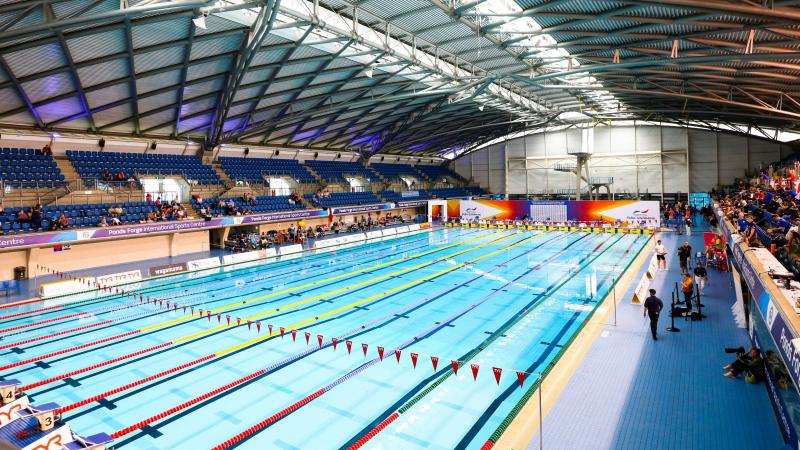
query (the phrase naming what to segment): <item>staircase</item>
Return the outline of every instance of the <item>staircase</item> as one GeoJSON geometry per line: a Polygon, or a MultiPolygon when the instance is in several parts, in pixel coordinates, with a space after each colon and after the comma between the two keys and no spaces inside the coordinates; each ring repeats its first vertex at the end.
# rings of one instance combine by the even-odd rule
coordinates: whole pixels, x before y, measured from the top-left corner
{"type": "Polygon", "coordinates": [[[327,181],[323,179],[320,175],[313,170],[310,166],[303,164],[303,165],[308,171],[308,172],[312,174],[317,181],[317,182],[320,186],[324,188],[328,185],[327,181]]]}
{"type": "Polygon", "coordinates": [[[200,218],[199,214],[194,207],[191,201],[187,202],[182,203],[182,205],[186,211],[188,219],[189,218],[200,218]]]}
{"type": "Polygon", "coordinates": [[[53,156],[57,166],[68,182],[72,182],[74,180],[79,180],[81,178],[71,162],[66,156],[53,156]]]}

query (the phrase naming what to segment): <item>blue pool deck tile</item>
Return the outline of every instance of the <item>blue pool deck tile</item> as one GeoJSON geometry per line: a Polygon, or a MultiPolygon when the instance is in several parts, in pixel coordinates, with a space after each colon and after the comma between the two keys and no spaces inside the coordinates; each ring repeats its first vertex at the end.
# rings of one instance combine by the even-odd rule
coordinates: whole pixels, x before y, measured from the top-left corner
{"type": "MultiPolygon", "coordinates": [[[[735,301],[730,274],[710,271],[703,302],[707,320],[693,322],[676,318],[677,333],[666,332],[671,319],[665,314],[659,322],[659,340],[655,343],[650,336],[648,321],[642,317],[642,307],[630,303],[636,283],[642,274],[642,269],[618,306],[618,326],[609,323],[593,344],[543,422],[543,447],[547,449],[596,450],[608,449],[621,450],[663,449],[726,450],[782,449],[783,443],[764,384],[747,384],[743,379],[731,380],[723,377],[723,366],[733,359],[723,348],[750,345],[746,330],[738,325],[731,310],[735,301]]],[[[688,239],[695,253],[703,248],[702,232],[695,232],[690,237],[667,233],[658,235],[669,250],[668,271],[658,273],[652,284],[667,306],[674,283],[681,280],[676,251],[682,242],[688,239]]],[[[528,445],[529,450],[539,449],[540,436],[539,432],[528,445]]]]}

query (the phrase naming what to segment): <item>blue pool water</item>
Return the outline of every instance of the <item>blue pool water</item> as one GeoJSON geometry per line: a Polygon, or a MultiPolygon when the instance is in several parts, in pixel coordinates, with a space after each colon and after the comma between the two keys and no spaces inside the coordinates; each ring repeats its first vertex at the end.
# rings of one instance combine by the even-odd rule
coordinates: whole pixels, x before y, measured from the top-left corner
{"type": "Polygon", "coordinates": [[[257,317],[263,325],[259,336],[255,326],[219,327],[216,317],[186,320],[182,310],[172,311],[114,296],[82,294],[47,302],[0,310],[0,317],[66,302],[65,308],[0,320],[0,347],[38,337],[42,339],[0,350],[0,365],[36,360],[0,371],[1,376],[30,384],[159,345],[164,347],[26,390],[33,401],[69,405],[209,355],[216,356],[63,413],[63,418],[78,434],[114,433],[264,368],[269,372],[116,438],[117,449],[210,449],[323,388],[324,393],[237,443],[237,449],[336,449],[355,443],[381,421],[415,399],[389,426],[369,440],[363,449],[480,448],[524,393],[518,388],[516,371],[529,372],[526,387],[555,357],[610,287],[612,282],[645,244],[647,236],[510,230],[438,229],[397,239],[275,262],[257,262],[141,282],[136,291],[204,309],[226,306],[220,319],[257,317]],[[287,328],[286,337],[275,336],[250,346],[235,347],[268,333],[266,324],[287,328]],[[466,361],[455,376],[436,382],[451,369],[451,360],[466,361]],[[41,356],[104,339],[109,341],[45,358],[41,356]],[[79,312],[87,313],[68,320],[44,321],[79,312]],[[503,368],[499,384],[495,382],[492,367],[503,368]],[[379,345],[385,349],[385,359],[377,361],[379,345]],[[412,368],[411,352],[419,354],[416,368],[412,368]],[[470,369],[473,363],[479,365],[476,381],[470,369]],[[329,343],[332,337],[340,338],[335,351],[329,343]],[[431,356],[439,357],[436,373],[432,367],[431,356]],[[317,347],[317,335],[324,336],[324,348],[317,347]],[[348,354],[344,340],[352,340],[352,354],[348,354]],[[145,330],[122,338],[112,337],[137,330],[145,330]],[[299,329],[295,343],[288,330],[299,329]],[[391,351],[401,347],[399,362],[391,351]],[[39,322],[43,323],[17,329],[10,328],[39,322]],[[307,345],[304,332],[312,334],[307,345]],[[110,323],[77,329],[105,321],[110,323]]]}

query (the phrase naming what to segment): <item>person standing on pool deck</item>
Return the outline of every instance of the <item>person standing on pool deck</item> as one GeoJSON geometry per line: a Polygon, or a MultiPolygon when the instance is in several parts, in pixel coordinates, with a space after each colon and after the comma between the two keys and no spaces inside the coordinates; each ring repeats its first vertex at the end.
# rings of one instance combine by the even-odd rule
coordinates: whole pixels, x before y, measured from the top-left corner
{"type": "Polygon", "coordinates": [[[680,263],[681,273],[684,274],[689,274],[689,270],[688,266],[690,257],[691,259],[692,249],[687,240],[686,240],[680,248],[679,246],[678,255],[680,263]]]}
{"type": "Polygon", "coordinates": [[[693,271],[694,275],[694,280],[698,290],[698,292],[701,296],[703,294],[704,288],[708,278],[707,271],[702,265],[701,261],[698,261],[693,271]]]}
{"type": "Polygon", "coordinates": [[[663,270],[667,270],[666,258],[667,250],[663,245],[661,240],[658,240],[655,249],[657,260],[657,267],[660,271],[663,262],[663,270]]]}
{"type": "Polygon", "coordinates": [[[656,296],[656,289],[649,289],[650,296],[645,299],[643,316],[649,316],[651,333],[652,333],[653,340],[658,340],[657,335],[657,326],[660,313],[663,308],[663,303],[661,299],[656,296]]]}

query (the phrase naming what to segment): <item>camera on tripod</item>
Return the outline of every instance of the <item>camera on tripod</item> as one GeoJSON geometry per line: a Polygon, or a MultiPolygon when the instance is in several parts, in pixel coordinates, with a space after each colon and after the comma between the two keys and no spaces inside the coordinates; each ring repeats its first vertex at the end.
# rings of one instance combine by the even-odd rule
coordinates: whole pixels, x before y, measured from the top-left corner
{"type": "Polygon", "coordinates": [[[745,351],[744,347],[739,346],[741,347],[735,348],[726,348],[723,350],[727,353],[735,353],[737,356],[741,356],[745,354],[745,351]]]}

